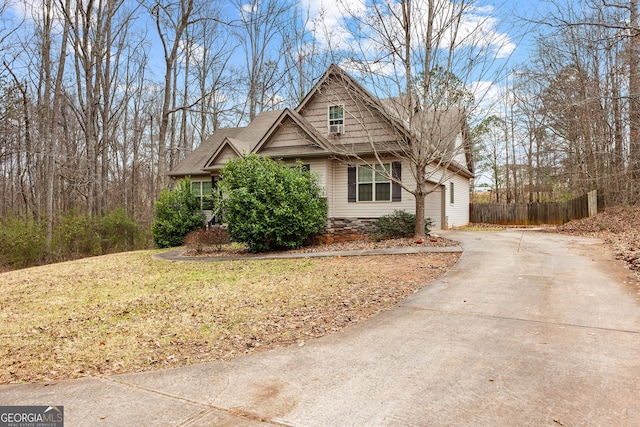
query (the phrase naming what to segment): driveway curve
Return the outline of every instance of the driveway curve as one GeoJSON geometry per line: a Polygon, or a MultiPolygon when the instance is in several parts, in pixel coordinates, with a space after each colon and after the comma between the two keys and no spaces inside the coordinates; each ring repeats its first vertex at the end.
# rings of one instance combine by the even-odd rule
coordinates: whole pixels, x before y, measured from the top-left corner
{"type": "Polygon", "coordinates": [[[445,232],[445,237],[463,242],[464,253],[455,268],[393,309],[333,335],[288,348],[283,348],[225,362],[215,362],[163,371],[59,382],[51,385],[31,384],[0,387],[0,405],[64,405],[66,426],[210,426],[215,425],[364,426],[637,426],[640,422],[640,303],[638,290],[625,282],[631,273],[611,258],[599,240],[515,230],[501,232],[445,232]]]}

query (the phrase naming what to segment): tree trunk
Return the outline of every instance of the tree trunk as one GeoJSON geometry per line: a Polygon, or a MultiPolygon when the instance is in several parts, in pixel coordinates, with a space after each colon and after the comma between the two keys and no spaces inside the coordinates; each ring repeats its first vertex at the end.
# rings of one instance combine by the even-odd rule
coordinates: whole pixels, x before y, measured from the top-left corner
{"type": "MultiPolygon", "coordinates": [[[[46,238],[47,246],[50,247],[52,241],[54,216],[54,198],[56,174],[56,159],[58,152],[58,142],[59,136],[57,127],[58,119],[58,115],[63,104],[63,82],[66,60],[67,45],[69,36],[70,24],[69,20],[65,18],[62,40],[60,48],[60,54],[57,74],[55,82],[51,126],[54,126],[53,132],[53,137],[48,145],[47,158],[46,200],[45,204],[46,226],[46,238]]],[[[70,4],[70,0],[65,0],[65,10],[69,10],[70,4]]]]}
{"type": "Polygon", "coordinates": [[[632,185],[636,197],[640,192],[640,63],[640,28],[638,10],[638,0],[630,0],[630,15],[631,45],[629,49],[629,89],[630,93],[629,110],[630,121],[629,126],[630,137],[629,158],[629,165],[631,173],[632,185]]]}
{"type": "Polygon", "coordinates": [[[420,239],[425,237],[425,204],[426,192],[425,190],[426,174],[425,170],[426,166],[422,165],[416,165],[415,175],[417,180],[416,184],[416,188],[413,194],[415,198],[415,221],[414,238],[420,239]]]}

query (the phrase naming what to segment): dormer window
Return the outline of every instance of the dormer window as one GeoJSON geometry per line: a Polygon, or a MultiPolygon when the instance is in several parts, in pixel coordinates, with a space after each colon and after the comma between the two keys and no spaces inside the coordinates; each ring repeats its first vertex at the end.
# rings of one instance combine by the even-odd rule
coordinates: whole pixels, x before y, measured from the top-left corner
{"type": "Polygon", "coordinates": [[[344,105],[333,105],[329,107],[328,113],[329,135],[338,135],[344,133],[344,105]]]}

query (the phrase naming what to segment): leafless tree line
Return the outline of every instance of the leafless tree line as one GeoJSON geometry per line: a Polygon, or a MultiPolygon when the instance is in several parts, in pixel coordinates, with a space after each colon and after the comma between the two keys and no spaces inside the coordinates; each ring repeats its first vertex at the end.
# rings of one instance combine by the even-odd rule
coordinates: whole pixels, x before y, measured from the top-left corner
{"type": "Polygon", "coordinates": [[[640,202],[640,74],[638,70],[640,50],[640,28],[638,22],[638,0],[611,3],[598,0],[585,0],[580,2],[555,5],[555,10],[540,21],[536,52],[527,63],[511,70],[500,110],[487,124],[482,140],[484,145],[480,162],[493,190],[493,202],[541,202],[568,199],[594,189],[606,198],[608,204],[634,204],[640,202]]]}
{"type": "Polygon", "coordinates": [[[116,207],[125,207],[130,215],[143,224],[152,221],[152,210],[159,191],[169,184],[165,174],[217,128],[245,124],[261,111],[296,103],[317,71],[328,65],[319,63],[323,58],[306,49],[308,34],[305,11],[294,1],[285,0],[258,1],[144,0],[129,3],[122,0],[41,0],[30,2],[4,0],[0,6],[0,51],[2,55],[0,77],[0,217],[15,215],[47,222],[48,234],[61,213],[73,209],[96,216],[116,207]]]}
{"type": "MultiPolygon", "coordinates": [[[[121,205],[138,221],[148,224],[158,192],[169,184],[165,174],[217,128],[246,124],[262,110],[295,105],[331,62],[349,64],[366,86],[380,88],[379,97],[404,95],[404,116],[413,122],[410,133],[423,122],[414,118],[414,99],[423,104],[422,111],[447,113],[459,107],[456,93],[466,94],[472,81],[487,80],[497,67],[480,52],[495,48],[464,32],[463,16],[476,10],[473,2],[453,3],[443,0],[374,1],[366,14],[354,13],[349,2],[342,2],[354,44],[335,37],[335,29],[316,19],[295,0],[204,1],[200,0],[36,0],[0,0],[0,199],[0,217],[15,215],[46,222],[49,234],[60,213],[73,209],[96,216],[121,205]]],[[[476,136],[478,158],[504,201],[549,200],[595,188],[619,202],[636,201],[640,176],[640,127],[637,0],[612,4],[596,0],[587,0],[572,7],[562,6],[538,23],[541,29],[537,54],[509,74],[503,109],[483,122],[476,136]]],[[[408,156],[412,156],[417,181],[422,183],[424,164],[444,156],[428,150],[410,134],[408,156]]],[[[419,185],[410,190],[423,199],[425,188],[419,185]]],[[[479,109],[465,105],[468,118],[479,109]]]]}

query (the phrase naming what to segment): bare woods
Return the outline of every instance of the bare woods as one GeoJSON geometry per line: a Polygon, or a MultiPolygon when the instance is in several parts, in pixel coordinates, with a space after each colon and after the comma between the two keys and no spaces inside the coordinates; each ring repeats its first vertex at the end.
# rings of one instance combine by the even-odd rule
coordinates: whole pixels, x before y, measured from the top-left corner
{"type": "Polygon", "coordinates": [[[217,128],[242,125],[261,111],[296,103],[300,88],[314,73],[305,64],[298,66],[300,58],[298,33],[305,25],[293,2],[286,0],[253,1],[249,4],[239,1],[168,0],[131,2],[120,0],[38,0],[34,2],[0,0],[0,219],[16,216],[46,223],[47,239],[63,214],[71,210],[98,217],[123,206],[129,216],[147,227],[153,219],[153,204],[161,190],[171,183],[165,174],[217,128]]]}
{"type": "Polygon", "coordinates": [[[463,96],[474,137],[475,174],[493,189],[492,201],[513,203],[567,200],[595,189],[611,203],[636,203],[640,177],[640,96],[638,0],[610,2],[582,1],[547,6],[545,14],[537,13],[509,25],[506,16],[520,17],[505,10],[474,7],[473,1],[458,5],[440,0],[371,0],[368,8],[354,8],[348,1],[338,0],[320,12],[304,0],[139,0],[0,0],[0,218],[19,217],[43,224],[47,242],[66,211],[102,218],[112,209],[123,208],[128,216],[146,227],[153,221],[153,204],[161,190],[170,184],[166,173],[218,128],[243,126],[264,110],[295,106],[332,62],[348,66],[364,81],[395,83],[377,86],[397,89],[374,95],[384,98],[406,94],[427,104],[444,100],[460,103],[463,96]],[[510,49],[517,45],[516,28],[535,35],[529,57],[518,63],[508,62],[510,49]],[[494,82],[493,90],[480,95],[479,82],[494,82]],[[468,29],[475,23],[478,37],[469,37],[468,29]],[[443,12],[451,19],[435,18],[443,12]],[[433,35],[448,34],[441,41],[433,35]]]}

